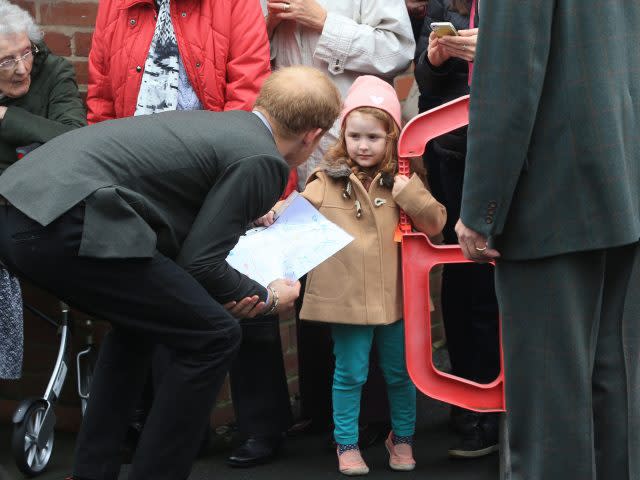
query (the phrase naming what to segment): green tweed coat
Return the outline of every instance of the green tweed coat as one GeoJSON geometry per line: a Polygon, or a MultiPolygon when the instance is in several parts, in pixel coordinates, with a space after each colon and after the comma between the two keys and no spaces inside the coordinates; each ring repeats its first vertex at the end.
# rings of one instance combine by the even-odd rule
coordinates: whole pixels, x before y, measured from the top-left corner
{"type": "Polygon", "coordinates": [[[633,0],[602,0],[594,3],[581,0],[481,0],[481,20],[471,95],[468,149],[461,216],[465,225],[491,238],[504,259],[514,260],[540,258],[565,253],[611,247],[636,242],[640,237],[640,2],[633,0]]]}

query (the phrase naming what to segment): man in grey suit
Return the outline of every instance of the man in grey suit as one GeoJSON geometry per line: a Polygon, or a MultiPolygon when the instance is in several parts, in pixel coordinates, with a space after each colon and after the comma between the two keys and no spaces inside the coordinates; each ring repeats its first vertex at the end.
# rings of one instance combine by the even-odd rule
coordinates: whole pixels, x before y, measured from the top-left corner
{"type": "Polygon", "coordinates": [[[55,138],[10,168],[0,178],[0,258],[12,270],[81,309],[110,322],[113,327],[103,343],[92,385],[91,396],[78,440],[74,469],[74,479],[117,480],[120,464],[120,448],[155,345],[162,344],[174,353],[159,388],[131,467],[129,479],[177,480],[187,478],[200,442],[200,433],[240,342],[239,318],[276,313],[282,306],[293,306],[300,284],[278,279],[265,288],[230,267],[225,259],[249,223],[267,213],[284,190],[289,171],[305,160],[340,113],[340,94],[327,77],[313,68],[295,67],[274,73],[264,84],[253,112],[171,112],[104,122],[55,138]]]}
{"type": "Polygon", "coordinates": [[[481,0],[482,26],[478,41],[471,95],[469,135],[461,218],[455,230],[466,257],[479,262],[496,259],[496,285],[502,315],[507,413],[502,431],[502,478],[512,480],[639,480],[640,476],[640,75],[640,1],[608,0],[592,3],[576,0],[481,0]]]}

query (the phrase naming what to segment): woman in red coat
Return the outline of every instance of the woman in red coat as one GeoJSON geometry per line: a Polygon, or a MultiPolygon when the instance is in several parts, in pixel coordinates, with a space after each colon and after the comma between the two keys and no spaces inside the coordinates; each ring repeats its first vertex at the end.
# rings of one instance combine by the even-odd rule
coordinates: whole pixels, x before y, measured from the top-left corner
{"type": "Polygon", "coordinates": [[[87,95],[88,121],[94,123],[110,119],[174,109],[204,109],[216,111],[239,109],[250,110],[263,82],[270,73],[268,40],[259,2],[255,1],[183,0],[101,0],[89,60],[89,82],[87,95]],[[147,83],[147,77],[157,77],[159,71],[162,82],[147,83]],[[164,100],[150,106],[150,97],[164,100]],[[149,94],[148,89],[156,90],[156,95],[149,94]]]}

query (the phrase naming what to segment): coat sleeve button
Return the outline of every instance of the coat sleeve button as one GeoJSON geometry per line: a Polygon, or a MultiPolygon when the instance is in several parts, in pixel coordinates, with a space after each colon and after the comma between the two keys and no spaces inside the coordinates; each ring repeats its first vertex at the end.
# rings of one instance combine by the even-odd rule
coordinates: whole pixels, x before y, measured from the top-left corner
{"type": "Polygon", "coordinates": [[[142,68],[139,64],[137,67],[136,65],[136,70],[137,72],[141,72],[142,70],[142,68]]]}
{"type": "Polygon", "coordinates": [[[132,18],[129,22],[131,26],[134,26],[136,24],[136,20],[132,18]]]}
{"type": "Polygon", "coordinates": [[[489,216],[488,215],[485,219],[485,223],[488,224],[492,224],[493,222],[493,218],[489,216]]]}

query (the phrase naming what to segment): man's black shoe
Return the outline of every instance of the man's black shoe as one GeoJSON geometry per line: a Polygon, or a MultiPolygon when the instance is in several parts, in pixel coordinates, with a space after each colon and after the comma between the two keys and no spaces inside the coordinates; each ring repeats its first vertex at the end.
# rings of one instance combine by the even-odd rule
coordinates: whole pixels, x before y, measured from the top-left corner
{"type": "Polygon", "coordinates": [[[464,434],[474,429],[480,421],[482,414],[453,405],[452,404],[450,412],[449,425],[452,430],[459,434],[464,434]]]}
{"type": "Polygon", "coordinates": [[[251,467],[267,463],[274,459],[279,452],[282,442],[282,437],[266,437],[250,436],[244,443],[234,450],[226,462],[230,467],[251,467]]]}
{"type": "Polygon", "coordinates": [[[460,441],[450,448],[448,452],[450,457],[457,458],[475,458],[487,455],[499,450],[498,434],[498,416],[495,414],[476,414],[477,416],[474,422],[465,423],[465,431],[461,432],[460,441]]]}

